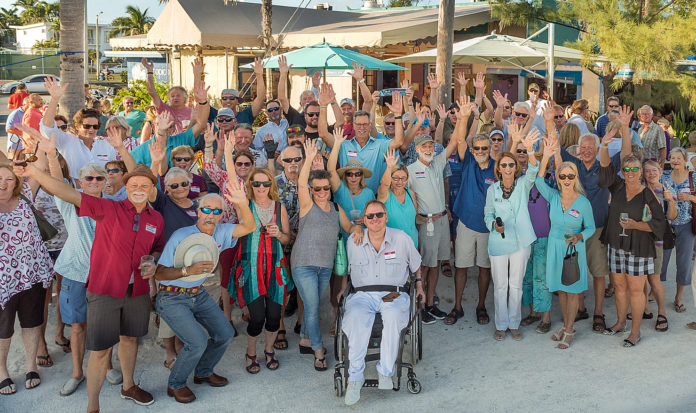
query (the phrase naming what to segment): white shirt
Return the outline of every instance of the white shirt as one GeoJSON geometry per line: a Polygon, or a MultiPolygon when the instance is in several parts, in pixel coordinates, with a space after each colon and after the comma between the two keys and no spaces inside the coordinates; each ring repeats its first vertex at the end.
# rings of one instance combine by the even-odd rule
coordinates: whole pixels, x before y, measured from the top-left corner
{"type": "Polygon", "coordinates": [[[581,137],[586,134],[591,133],[588,129],[586,120],[579,114],[574,114],[569,118],[567,122],[575,124],[580,130],[580,137],[581,137]]]}
{"type": "Polygon", "coordinates": [[[40,125],[40,130],[43,136],[48,137],[55,133],[55,142],[57,150],[65,159],[69,169],[71,178],[79,179],[79,171],[86,163],[96,163],[103,166],[110,161],[116,160],[118,153],[107,141],[100,139],[94,139],[91,150],[86,146],[81,139],[71,133],[62,131],[54,125],[50,127],[45,126],[42,121],[40,125]]]}
{"type": "Polygon", "coordinates": [[[287,136],[286,131],[289,126],[288,121],[282,117],[280,124],[270,121],[257,130],[251,146],[259,150],[264,150],[263,139],[266,134],[272,134],[274,141],[278,143],[277,151],[281,152],[287,145],[287,136]]]}

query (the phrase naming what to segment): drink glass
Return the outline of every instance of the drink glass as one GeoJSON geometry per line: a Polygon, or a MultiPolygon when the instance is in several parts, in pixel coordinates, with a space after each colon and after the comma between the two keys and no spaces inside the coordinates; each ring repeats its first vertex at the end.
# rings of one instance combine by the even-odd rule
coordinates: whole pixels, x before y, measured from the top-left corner
{"type": "MultiPolygon", "coordinates": [[[[629,213],[620,213],[620,222],[624,223],[628,222],[629,215],[627,214],[629,213]]],[[[622,228],[622,232],[618,235],[623,236],[628,236],[625,231],[625,228],[622,228]]]]}
{"type": "Polygon", "coordinates": [[[359,225],[359,222],[362,215],[360,210],[351,210],[350,213],[351,220],[354,225],[359,225]]]}
{"type": "Polygon", "coordinates": [[[155,258],[151,255],[145,255],[141,257],[140,263],[141,275],[143,272],[147,273],[151,272],[151,270],[155,267],[156,263],[155,262],[155,258]]]}

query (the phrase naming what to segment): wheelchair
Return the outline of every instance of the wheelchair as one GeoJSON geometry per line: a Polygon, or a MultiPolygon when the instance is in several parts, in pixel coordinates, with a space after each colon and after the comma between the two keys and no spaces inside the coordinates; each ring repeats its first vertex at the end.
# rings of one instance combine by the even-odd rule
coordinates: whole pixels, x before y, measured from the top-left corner
{"type": "MultiPolygon", "coordinates": [[[[410,298],[409,309],[409,320],[407,325],[400,333],[399,346],[395,363],[395,374],[396,378],[394,391],[400,391],[402,370],[407,369],[407,390],[413,394],[421,393],[421,385],[414,371],[414,367],[422,358],[422,327],[420,305],[420,300],[416,299],[415,287],[412,282],[408,282],[404,287],[408,292],[410,298]],[[411,348],[411,363],[405,362],[403,358],[405,345],[411,348]]],[[[334,388],[337,397],[342,397],[347,387],[349,363],[348,354],[348,338],[342,330],[342,322],[345,310],[345,298],[341,298],[338,309],[336,321],[336,334],[334,338],[334,350],[336,362],[334,377],[334,388]]],[[[383,327],[381,314],[377,313],[374,320],[365,359],[366,363],[380,360],[380,347],[383,327]]],[[[378,387],[378,379],[366,379],[362,387],[378,387]]],[[[345,296],[355,292],[348,278],[345,296]]]]}

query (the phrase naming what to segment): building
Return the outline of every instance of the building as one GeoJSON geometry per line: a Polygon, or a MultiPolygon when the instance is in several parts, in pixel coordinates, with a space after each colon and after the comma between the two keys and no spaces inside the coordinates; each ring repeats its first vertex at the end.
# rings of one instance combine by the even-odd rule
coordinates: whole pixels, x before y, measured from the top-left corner
{"type": "Polygon", "coordinates": [[[15,30],[16,48],[18,52],[26,54],[31,54],[34,47],[37,42],[43,42],[50,39],[56,38],[56,35],[53,29],[53,24],[48,22],[43,22],[22,26],[9,26],[10,28],[15,30]]]}

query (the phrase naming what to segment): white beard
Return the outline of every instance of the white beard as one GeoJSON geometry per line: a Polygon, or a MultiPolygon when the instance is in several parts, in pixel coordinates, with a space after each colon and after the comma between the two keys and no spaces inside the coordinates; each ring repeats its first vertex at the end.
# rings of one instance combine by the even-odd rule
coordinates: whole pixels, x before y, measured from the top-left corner
{"type": "Polygon", "coordinates": [[[420,155],[424,161],[428,162],[428,163],[432,162],[433,158],[434,158],[434,154],[432,153],[428,154],[424,153],[421,153],[420,155]]]}
{"type": "Polygon", "coordinates": [[[147,201],[148,197],[147,193],[141,192],[136,192],[128,196],[132,202],[137,203],[141,203],[147,201]]]}

